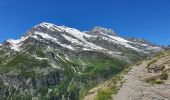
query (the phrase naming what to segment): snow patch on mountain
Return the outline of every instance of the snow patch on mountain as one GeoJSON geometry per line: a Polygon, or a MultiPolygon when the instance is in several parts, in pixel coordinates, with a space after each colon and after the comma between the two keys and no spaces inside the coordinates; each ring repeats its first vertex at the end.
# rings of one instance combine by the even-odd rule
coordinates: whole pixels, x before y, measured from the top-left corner
{"type": "Polygon", "coordinates": [[[75,39],[64,34],[62,34],[62,36],[72,43],[74,44],[83,45],[85,44],[77,39],[75,39]]]}
{"type": "Polygon", "coordinates": [[[83,41],[83,42],[87,41],[83,38],[85,37],[88,38],[89,37],[90,39],[91,36],[85,33],[79,31],[79,30],[72,28],[60,26],[57,26],[60,28],[64,31],[77,38],[83,41]]]}
{"type": "Polygon", "coordinates": [[[118,45],[121,45],[127,48],[134,49],[132,50],[143,52],[137,48],[130,45],[129,43],[133,43],[120,37],[109,35],[102,33],[101,34],[105,35],[101,37],[103,38],[101,39],[107,40],[118,45]],[[104,37],[105,36],[107,37],[104,37]]]}
{"type": "Polygon", "coordinates": [[[47,60],[47,58],[36,57],[38,56],[34,55],[34,56],[35,58],[39,60],[47,60]]]}
{"type": "Polygon", "coordinates": [[[63,62],[67,63],[67,61],[63,59],[60,55],[57,54],[57,57],[61,59],[63,62]]]}
{"type": "MultiPolygon", "coordinates": [[[[96,50],[109,51],[99,46],[89,42],[84,38],[86,38],[99,37],[94,35],[88,34],[86,33],[88,32],[81,32],[78,30],[77,29],[64,26],[58,26],[54,24],[44,22],[38,25],[39,26],[44,27],[53,31],[57,31],[56,30],[60,32],[63,36],[64,37],[69,41],[74,44],[83,45],[85,48],[82,49],[89,50],[87,49],[92,50],[90,49],[96,50]],[[68,36],[64,34],[61,33],[64,33],[65,32],[71,35],[73,37],[68,36]],[[80,40],[82,41],[79,41],[80,40]]],[[[141,43],[137,43],[130,41],[127,40],[118,36],[116,36],[116,33],[110,29],[108,29],[101,27],[95,27],[92,31],[98,32],[100,33],[102,38],[118,45],[121,45],[127,48],[140,52],[146,52],[144,51],[139,48],[132,45],[130,44],[137,44],[139,46],[144,47],[148,47],[149,49],[149,46],[146,44],[141,43]]],[[[150,50],[155,47],[151,47],[152,48],[148,50],[150,50]]]]}
{"type": "Polygon", "coordinates": [[[38,27],[39,26],[44,27],[51,30],[52,31],[57,31],[61,32],[62,31],[59,27],[54,24],[49,23],[45,22],[41,23],[38,25],[34,27],[38,27]]]}
{"type": "Polygon", "coordinates": [[[21,37],[21,39],[15,40],[11,39],[6,41],[10,43],[11,50],[12,49],[16,51],[20,51],[22,49],[21,47],[24,41],[29,37],[31,37],[38,40],[39,41],[44,42],[44,40],[47,40],[55,43],[61,46],[70,50],[77,50],[79,49],[78,48],[74,46],[77,46],[82,48],[78,50],[90,51],[99,51],[111,54],[121,54],[121,52],[117,52],[111,51],[96,44],[89,41],[89,40],[94,38],[94,39],[99,37],[99,38],[107,41],[110,43],[111,43],[125,47],[135,51],[140,52],[146,53],[145,49],[146,50],[159,50],[162,48],[152,46],[142,43],[135,42],[128,40],[127,40],[116,35],[116,33],[110,29],[103,28],[101,27],[97,27],[92,30],[93,34],[89,34],[88,32],[81,32],[78,30],[74,28],[70,28],[65,26],[59,26],[49,23],[44,22],[34,27],[35,28],[37,28],[38,29],[32,32],[34,33],[27,35],[29,36],[21,37]],[[61,43],[59,40],[48,33],[41,31],[39,31],[39,29],[42,30],[38,27],[42,27],[48,30],[54,31],[53,35],[54,34],[58,31],[57,33],[59,32],[61,36],[62,36],[68,41],[72,43],[70,44],[61,43]]]}
{"type": "Polygon", "coordinates": [[[78,39],[75,39],[71,37],[67,36],[63,34],[62,34],[67,40],[74,44],[76,44],[80,46],[83,46],[86,50],[90,49],[88,50],[102,50],[106,51],[107,50],[103,48],[94,44],[87,41],[82,37],[80,38],[79,39],[79,40],[78,39]],[[81,40],[81,41],[79,41],[80,40],[81,40]],[[81,42],[82,41],[84,41],[82,42],[81,42]]]}
{"type": "Polygon", "coordinates": [[[25,41],[28,37],[29,36],[25,37],[21,37],[21,39],[13,40],[15,39],[10,39],[5,42],[11,43],[10,44],[11,49],[15,50],[16,51],[20,51],[21,50],[20,46],[21,46],[23,41],[25,41]]]}
{"type": "Polygon", "coordinates": [[[53,68],[62,70],[64,70],[59,67],[60,66],[55,66],[57,65],[51,63],[51,65],[53,68]]]}
{"type": "MultiPolygon", "coordinates": [[[[91,38],[92,36],[83,32],[80,32],[79,30],[72,28],[71,28],[64,26],[57,26],[53,24],[47,23],[41,23],[40,26],[41,26],[52,29],[56,29],[60,30],[60,31],[62,35],[62,36],[72,43],[75,44],[79,44],[77,45],[84,46],[86,48],[94,50],[98,50],[107,52],[108,50],[105,49],[101,47],[87,41],[86,40],[85,38],[91,38]],[[69,34],[75,38],[73,38],[64,34],[62,34],[64,32],[65,32],[69,34]],[[82,41],[79,41],[80,40],[82,41]]],[[[56,39],[52,37],[45,33],[45,36],[44,33],[42,37],[45,38],[52,40],[54,40],[54,42],[57,42],[59,44],[56,39]]],[[[38,32],[39,33],[35,33],[35,34],[42,35],[42,33],[38,32]]],[[[73,49],[73,48],[71,45],[70,47],[73,49]]],[[[64,45],[63,43],[62,45],[64,45]]]]}
{"type": "Polygon", "coordinates": [[[163,49],[159,47],[149,46],[145,49],[149,50],[156,51],[154,52],[160,51],[164,50],[163,49]]]}
{"type": "Polygon", "coordinates": [[[77,72],[75,68],[71,66],[71,67],[74,71],[76,75],[77,72]]]}
{"type": "MultiPolygon", "coordinates": [[[[59,42],[56,38],[54,38],[46,33],[38,32],[34,32],[34,35],[38,35],[42,37],[43,39],[47,39],[48,40],[56,43],[65,48],[72,49],[70,50],[75,50],[71,45],[63,44],[59,42]]],[[[36,39],[40,39],[36,36],[32,36],[35,37],[36,39]]]]}

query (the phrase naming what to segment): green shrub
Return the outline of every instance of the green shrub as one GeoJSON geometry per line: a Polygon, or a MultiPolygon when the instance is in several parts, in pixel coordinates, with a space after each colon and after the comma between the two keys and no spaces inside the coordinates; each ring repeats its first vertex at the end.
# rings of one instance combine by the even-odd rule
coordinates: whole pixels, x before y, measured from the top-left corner
{"type": "Polygon", "coordinates": [[[118,90],[118,88],[114,86],[115,87],[108,87],[99,91],[97,95],[94,100],[112,100],[112,94],[117,94],[118,90]]]}
{"type": "Polygon", "coordinates": [[[155,59],[153,60],[147,64],[147,68],[149,68],[151,64],[155,63],[157,60],[155,59]]]}
{"type": "Polygon", "coordinates": [[[99,91],[95,99],[96,100],[112,100],[112,96],[110,96],[114,93],[112,92],[116,92],[116,90],[112,91],[114,90],[110,88],[106,88],[106,89],[99,91]]]}
{"type": "Polygon", "coordinates": [[[145,81],[146,83],[157,84],[163,84],[166,79],[167,81],[168,77],[168,73],[164,72],[163,71],[161,75],[153,76],[149,78],[146,78],[145,81]]]}
{"type": "Polygon", "coordinates": [[[158,76],[151,76],[153,77],[146,78],[145,81],[147,83],[153,84],[157,84],[157,82],[158,76]]]}
{"type": "Polygon", "coordinates": [[[167,80],[168,78],[168,73],[165,71],[164,70],[160,76],[161,80],[167,80]]]}

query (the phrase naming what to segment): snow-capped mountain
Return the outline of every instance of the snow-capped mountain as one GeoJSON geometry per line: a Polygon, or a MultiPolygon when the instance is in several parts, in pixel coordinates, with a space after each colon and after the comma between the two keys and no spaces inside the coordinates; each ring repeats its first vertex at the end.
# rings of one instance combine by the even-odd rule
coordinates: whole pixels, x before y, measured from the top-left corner
{"type": "Polygon", "coordinates": [[[58,100],[65,99],[78,100],[86,95],[88,90],[93,87],[106,80],[120,73],[130,65],[140,60],[145,58],[149,55],[155,52],[163,50],[158,46],[152,45],[146,42],[137,41],[123,38],[119,36],[113,31],[109,29],[101,27],[96,27],[89,31],[82,32],[74,28],[63,26],[59,26],[49,23],[44,22],[35,26],[26,32],[21,38],[16,40],[12,39],[6,40],[0,47],[0,99],[6,99],[11,98],[29,100],[35,99],[42,100],[58,100]]]}
{"type": "Polygon", "coordinates": [[[137,41],[131,39],[127,40],[121,37],[117,36],[115,32],[114,33],[111,29],[107,29],[102,27],[96,27],[90,31],[82,32],[76,29],[67,27],[65,26],[59,26],[49,23],[44,22],[34,27],[29,31],[27,33],[25,36],[21,37],[21,39],[15,40],[11,39],[6,41],[6,42],[10,43],[11,50],[12,49],[16,51],[19,51],[23,49],[22,46],[24,43],[26,41],[32,38],[38,40],[38,41],[43,43],[47,43],[51,42],[60,46],[63,48],[71,50],[89,50],[93,51],[94,50],[112,54],[117,54],[124,53],[119,50],[115,50],[116,48],[114,48],[112,49],[108,47],[113,47],[117,46],[117,48],[121,48],[125,48],[131,51],[139,52],[144,53],[148,53],[161,50],[161,48],[154,45],[149,44],[146,42],[137,41]],[[104,42],[100,44],[94,42],[104,42]],[[107,42],[108,43],[107,45],[103,44],[103,43],[107,42]]]}

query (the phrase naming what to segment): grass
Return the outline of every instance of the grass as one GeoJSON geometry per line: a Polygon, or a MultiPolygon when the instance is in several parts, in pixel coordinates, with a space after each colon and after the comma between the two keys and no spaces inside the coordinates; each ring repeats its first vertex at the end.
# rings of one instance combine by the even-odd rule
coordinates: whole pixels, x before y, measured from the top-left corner
{"type": "MultiPolygon", "coordinates": [[[[128,64],[114,59],[113,58],[105,57],[101,58],[103,57],[99,58],[91,59],[81,59],[82,61],[86,63],[86,67],[87,69],[82,72],[82,74],[78,75],[76,75],[75,80],[76,81],[78,82],[79,81],[83,83],[84,84],[82,88],[81,86],[80,94],[79,95],[80,99],[83,99],[85,95],[87,95],[89,90],[94,87],[98,85],[96,84],[99,84],[99,81],[94,81],[97,80],[99,79],[97,78],[101,78],[101,82],[102,81],[106,80],[112,77],[112,75],[116,75],[121,72],[124,68],[126,68],[128,64]]],[[[72,61],[72,65],[76,67],[78,69],[82,66],[80,61],[72,61]]],[[[79,71],[81,72],[81,70],[79,71]]]]}
{"type": "Polygon", "coordinates": [[[107,88],[100,90],[94,100],[112,100],[112,94],[116,94],[117,92],[117,88],[115,87],[111,87],[113,88],[107,88]]]}
{"type": "Polygon", "coordinates": [[[130,67],[130,66],[126,68],[118,74],[109,80],[106,86],[107,87],[102,88],[97,94],[95,98],[95,100],[112,100],[112,98],[113,100],[112,95],[117,94],[117,93],[119,89],[116,85],[119,81],[120,84],[122,84],[126,81],[122,81],[123,75],[127,74],[132,67],[130,67]]]}
{"type": "Polygon", "coordinates": [[[40,58],[46,57],[46,54],[41,50],[43,49],[37,48],[36,49],[36,54],[38,57],[42,57],[40,58]]]}
{"type": "Polygon", "coordinates": [[[26,70],[27,68],[31,69],[29,68],[41,67],[41,68],[43,67],[44,68],[48,66],[49,66],[48,62],[44,60],[42,61],[38,61],[34,58],[25,53],[20,53],[22,54],[19,54],[13,58],[10,59],[12,60],[10,60],[5,64],[0,65],[0,69],[1,69],[0,71],[1,73],[8,72],[14,69],[18,68],[22,70],[26,70]]]}
{"type": "Polygon", "coordinates": [[[155,84],[163,84],[166,79],[167,81],[168,77],[168,73],[164,71],[163,71],[161,75],[151,76],[153,77],[147,78],[144,80],[146,83],[155,84]]]}
{"type": "Polygon", "coordinates": [[[4,54],[4,51],[0,50],[0,55],[4,54]]]}
{"type": "Polygon", "coordinates": [[[157,61],[156,59],[155,59],[151,61],[147,64],[147,68],[151,67],[149,66],[151,65],[157,61]]]}
{"type": "MultiPolygon", "coordinates": [[[[144,79],[144,80],[146,83],[155,84],[163,84],[166,79],[167,81],[168,77],[168,70],[165,70],[164,67],[161,69],[160,68],[161,74],[162,75],[158,75],[154,76],[144,79]]],[[[148,70],[150,66],[156,62],[157,62],[157,59],[158,59],[162,56],[164,56],[162,55],[166,53],[170,51],[168,50],[167,50],[163,53],[159,53],[156,55],[154,55],[158,58],[156,59],[155,59],[151,61],[147,64],[147,68],[148,70]]]]}
{"type": "Polygon", "coordinates": [[[163,84],[164,82],[165,81],[161,80],[159,76],[153,76],[149,78],[147,78],[144,80],[146,83],[155,84],[163,84]]]}
{"type": "MultiPolygon", "coordinates": [[[[89,69],[84,70],[81,75],[78,76],[79,80],[85,84],[85,86],[80,93],[80,98],[83,98],[86,94],[87,96],[88,91],[92,88],[96,86],[99,82],[93,80],[98,80],[98,78],[101,78],[101,82],[103,79],[103,81],[108,79],[116,75],[125,69],[128,65],[128,64],[122,61],[107,57],[100,57],[98,58],[92,59],[90,60],[82,59],[87,65],[85,66],[89,69]]],[[[82,65],[79,63],[77,63],[81,65],[78,66],[80,66],[82,65]]]]}

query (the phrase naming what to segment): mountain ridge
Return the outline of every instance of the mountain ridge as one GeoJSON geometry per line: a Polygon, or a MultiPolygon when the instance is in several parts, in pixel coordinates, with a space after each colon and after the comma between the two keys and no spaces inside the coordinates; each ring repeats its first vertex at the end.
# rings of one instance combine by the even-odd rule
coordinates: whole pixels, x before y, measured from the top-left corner
{"type": "MultiPolygon", "coordinates": [[[[103,36],[108,38],[106,39],[110,38],[109,39],[111,38],[113,40],[117,40],[113,42],[117,42],[116,41],[122,42],[122,45],[124,41],[125,42],[129,42],[130,43],[134,41],[132,41],[133,40],[129,41],[120,37],[116,36],[116,33],[110,29],[108,29],[98,26],[92,29],[91,31],[81,32],[79,30],[72,28],[71,28],[64,26],[57,26],[57,25],[45,22],[43,22],[33,27],[33,30],[35,27],[38,31],[40,26],[41,27],[48,29],[52,31],[57,31],[63,33],[61,32],[66,32],[71,33],[70,36],[71,34],[74,38],[73,39],[67,36],[63,36],[66,38],[69,38],[73,40],[74,39],[77,37],[80,38],[78,39],[82,41],[79,42],[83,41],[81,39],[86,40],[82,38],[85,36],[87,38],[91,36],[89,35],[94,35],[94,39],[96,35],[97,36],[103,36]],[[87,33],[89,34],[86,34],[87,33]],[[78,37],[79,36],[81,37],[78,37]]],[[[39,33],[35,31],[37,33],[32,32],[29,32],[29,30],[26,34],[21,37],[22,38],[15,41],[14,39],[8,40],[5,42],[13,42],[15,44],[19,44],[16,42],[23,41],[30,36],[33,36],[31,35],[38,33],[36,34],[42,35],[41,34],[39,34],[39,33]]],[[[142,42],[144,43],[141,43],[141,45],[144,44],[143,46],[147,46],[147,45],[149,46],[150,44],[146,44],[146,42],[142,42]]],[[[135,48],[134,48],[128,44],[127,48],[129,45],[129,48],[133,49],[137,49],[135,48]]],[[[157,47],[155,45],[151,45],[153,48],[154,46],[157,47]]],[[[48,36],[47,35],[46,33],[44,34],[43,35],[44,35],[48,36]]],[[[50,38],[52,39],[52,37],[47,37],[50,38]]],[[[125,47],[127,44],[124,45],[125,47]]],[[[135,41],[135,42],[139,42],[137,41],[135,41]]],[[[133,44],[135,44],[134,42],[133,44]]],[[[121,45],[120,43],[119,45],[121,45]]],[[[40,30],[41,32],[41,29],[40,30]]]]}
{"type": "Polygon", "coordinates": [[[82,32],[76,29],[63,26],[59,26],[49,23],[41,23],[28,30],[24,36],[17,40],[7,40],[0,48],[0,93],[1,99],[13,98],[30,100],[34,98],[41,100],[43,99],[48,100],[61,100],[62,98],[66,99],[77,100],[83,99],[90,89],[107,80],[119,74],[126,69],[131,65],[139,61],[144,59],[148,56],[156,52],[159,52],[163,50],[161,47],[153,46],[146,44],[134,42],[130,41],[118,36],[112,31],[110,29],[100,28],[90,31],[86,32],[82,32]]]}

